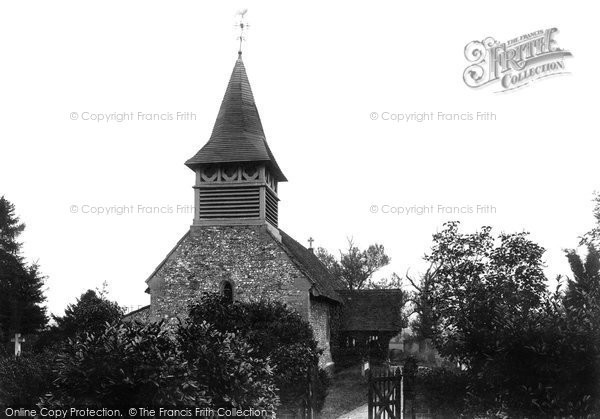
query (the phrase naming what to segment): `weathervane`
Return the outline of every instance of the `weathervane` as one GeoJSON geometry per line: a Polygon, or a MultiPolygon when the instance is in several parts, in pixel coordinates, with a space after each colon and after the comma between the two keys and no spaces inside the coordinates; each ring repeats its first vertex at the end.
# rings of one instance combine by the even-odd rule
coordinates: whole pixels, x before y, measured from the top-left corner
{"type": "Polygon", "coordinates": [[[239,23],[236,24],[236,27],[239,28],[239,35],[237,39],[239,40],[239,47],[238,54],[241,55],[242,53],[242,43],[246,40],[245,36],[245,32],[246,30],[249,26],[245,21],[245,14],[247,13],[248,9],[243,9],[241,10],[236,14],[240,16],[239,23]]]}

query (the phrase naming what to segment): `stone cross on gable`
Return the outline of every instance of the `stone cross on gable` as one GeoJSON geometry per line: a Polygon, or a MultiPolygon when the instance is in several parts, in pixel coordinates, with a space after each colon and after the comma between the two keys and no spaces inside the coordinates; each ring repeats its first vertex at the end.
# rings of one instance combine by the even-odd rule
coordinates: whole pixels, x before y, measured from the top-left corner
{"type": "Polygon", "coordinates": [[[311,236],[308,240],[309,244],[309,249],[312,249],[313,248],[312,243],[313,245],[314,240],[311,236]]]}
{"type": "Polygon", "coordinates": [[[21,343],[25,342],[25,339],[21,337],[21,335],[20,333],[16,333],[14,338],[11,339],[11,342],[14,342],[15,346],[15,356],[20,356],[21,352],[21,343]]]}

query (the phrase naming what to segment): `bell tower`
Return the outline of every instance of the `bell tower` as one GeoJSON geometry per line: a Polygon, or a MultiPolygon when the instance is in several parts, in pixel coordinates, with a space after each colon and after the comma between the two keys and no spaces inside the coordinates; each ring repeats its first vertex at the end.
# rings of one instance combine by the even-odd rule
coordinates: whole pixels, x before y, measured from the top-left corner
{"type": "Polygon", "coordinates": [[[240,51],[225,93],[210,139],[196,154],[185,163],[196,174],[195,189],[195,205],[194,226],[223,225],[268,225],[278,228],[278,183],[287,181],[268,146],[241,55],[240,51]]]}

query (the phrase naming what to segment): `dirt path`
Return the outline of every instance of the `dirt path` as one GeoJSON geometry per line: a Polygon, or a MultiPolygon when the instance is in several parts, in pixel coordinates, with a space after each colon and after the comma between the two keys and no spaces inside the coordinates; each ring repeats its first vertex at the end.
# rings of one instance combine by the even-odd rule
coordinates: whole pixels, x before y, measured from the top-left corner
{"type": "MultiPolygon", "coordinates": [[[[348,414],[367,402],[367,393],[368,389],[366,381],[361,375],[359,366],[355,366],[338,372],[333,377],[331,386],[328,390],[328,394],[323,408],[318,416],[321,419],[336,419],[339,417],[347,417],[348,414]]],[[[368,416],[351,416],[365,418],[368,416]]]]}
{"type": "Polygon", "coordinates": [[[369,405],[365,404],[357,408],[338,417],[337,419],[363,419],[368,418],[368,406],[369,405]]]}

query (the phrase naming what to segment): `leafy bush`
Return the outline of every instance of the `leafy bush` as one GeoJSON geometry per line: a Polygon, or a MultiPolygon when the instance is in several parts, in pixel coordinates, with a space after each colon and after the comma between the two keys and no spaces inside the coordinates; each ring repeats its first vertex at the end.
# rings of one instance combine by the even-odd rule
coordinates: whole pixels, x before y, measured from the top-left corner
{"type": "Polygon", "coordinates": [[[223,333],[235,333],[243,337],[254,350],[254,356],[264,359],[269,359],[273,367],[273,374],[282,404],[291,408],[297,407],[308,386],[309,372],[317,366],[320,352],[309,324],[298,314],[279,302],[268,301],[250,302],[230,302],[224,298],[215,294],[206,294],[190,308],[189,321],[197,325],[207,322],[223,333]]]}
{"type": "Polygon", "coordinates": [[[134,323],[126,323],[109,326],[100,333],[96,334],[85,333],[67,342],[57,357],[55,365],[56,380],[50,396],[44,402],[51,404],[115,407],[130,405],[150,406],[160,404],[164,405],[191,404],[207,404],[209,400],[202,386],[190,377],[187,364],[178,351],[175,343],[159,322],[145,325],[134,323]]]}
{"type": "Polygon", "coordinates": [[[122,316],[123,312],[117,304],[106,299],[103,292],[97,293],[90,289],[78,299],[76,304],[69,305],[62,317],[53,317],[57,322],[56,326],[51,327],[35,335],[27,336],[27,345],[22,356],[16,359],[8,352],[4,346],[0,348],[0,404],[32,405],[38,402],[41,397],[54,388],[52,382],[56,376],[58,369],[53,363],[59,353],[62,360],[69,356],[69,350],[73,348],[73,343],[68,344],[66,340],[88,332],[100,336],[109,323],[116,323],[122,316]]]}
{"type": "Polygon", "coordinates": [[[25,354],[19,357],[9,356],[0,358],[0,405],[28,406],[32,406],[39,401],[40,397],[49,390],[53,379],[52,367],[53,353],[46,351],[39,354],[25,354]]]}
{"type": "MultiPolygon", "coordinates": [[[[9,348],[9,342],[1,341],[0,342],[6,342],[3,344],[0,343],[0,360],[9,357],[10,353],[9,348]]],[[[0,336],[1,338],[1,334],[0,336]]]]}
{"type": "Polygon", "coordinates": [[[467,388],[468,378],[466,374],[460,371],[454,369],[440,368],[436,368],[417,375],[417,382],[423,396],[432,412],[443,417],[458,417],[464,411],[467,388]]]}
{"type": "Polygon", "coordinates": [[[182,323],[175,334],[165,328],[162,322],[145,324],[130,322],[108,325],[99,334],[83,333],[65,343],[56,358],[54,371],[56,378],[50,393],[42,402],[49,405],[74,405],[104,407],[143,406],[193,406],[211,408],[244,406],[274,410],[278,403],[276,389],[273,383],[272,370],[267,360],[255,356],[253,347],[233,333],[222,333],[206,322],[200,324],[182,323]]]}
{"type": "Polygon", "coordinates": [[[189,376],[197,383],[201,383],[205,390],[205,394],[210,396],[210,408],[227,408],[236,407],[262,409],[273,412],[279,403],[269,359],[264,359],[257,356],[257,351],[238,335],[234,333],[218,331],[212,324],[205,322],[200,323],[189,322],[180,325],[177,334],[183,357],[188,366],[189,376]]]}
{"type": "Polygon", "coordinates": [[[410,400],[414,400],[416,396],[416,381],[418,369],[418,363],[415,357],[409,355],[405,360],[403,365],[404,387],[404,392],[405,398],[410,400]]]}

